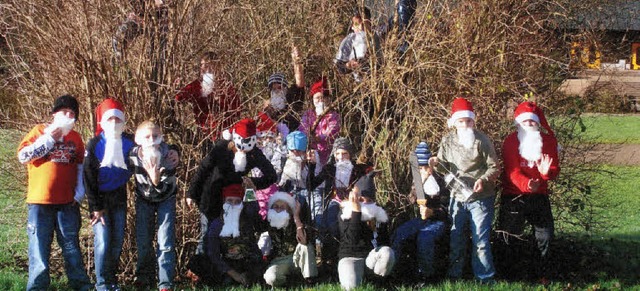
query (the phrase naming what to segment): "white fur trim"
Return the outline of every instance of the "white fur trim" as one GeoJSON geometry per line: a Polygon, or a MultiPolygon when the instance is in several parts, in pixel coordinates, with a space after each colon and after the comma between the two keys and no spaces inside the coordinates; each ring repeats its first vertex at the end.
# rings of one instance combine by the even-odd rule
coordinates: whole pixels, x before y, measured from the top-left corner
{"type": "Polygon", "coordinates": [[[461,118],[470,118],[475,120],[476,116],[474,112],[472,111],[466,110],[462,110],[454,113],[452,115],[448,120],[448,122],[447,122],[449,127],[453,127],[456,120],[460,119],[461,118]]]}
{"type": "Polygon", "coordinates": [[[540,124],[540,120],[538,116],[534,113],[530,112],[526,112],[519,114],[515,119],[515,121],[518,123],[524,122],[523,121],[531,119],[532,120],[533,120],[539,124],[540,124]]]}
{"type": "Polygon", "coordinates": [[[272,206],[276,201],[281,200],[285,201],[290,207],[292,211],[295,211],[295,207],[296,205],[294,197],[286,192],[278,191],[273,194],[269,199],[268,206],[270,210],[272,206]]]}
{"type": "Polygon", "coordinates": [[[247,163],[247,158],[246,153],[238,149],[234,155],[234,157],[233,162],[235,171],[237,172],[241,172],[245,171],[247,163]]]}
{"type": "Polygon", "coordinates": [[[104,122],[108,120],[110,117],[114,116],[118,118],[122,121],[125,122],[125,118],[124,114],[121,110],[117,109],[113,108],[115,109],[110,109],[104,112],[101,118],[100,122],[104,122]]]}
{"type": "MultiPolygon", "coordinates": [[[[361,203],[361,214],[362,212],[361,219],[363,221],[367,221],[371,220],[375,218],[376,223],[385,223],[389,221],[388,216],[385,210],[381,207],[376,204],[368,207],[361,203]]],[[[340,217],[343,221],[351,219],[352,213],[352,207],[350,201],[343,201],[341,204],[342,209],[342,213],[340,217]]]]}
{"type": "Polygon", "coordinates": [[[222,133],[222,137],[224,140],[231,141],[232,139],[232,135],[229,129],[225,129],[222,133]]]}

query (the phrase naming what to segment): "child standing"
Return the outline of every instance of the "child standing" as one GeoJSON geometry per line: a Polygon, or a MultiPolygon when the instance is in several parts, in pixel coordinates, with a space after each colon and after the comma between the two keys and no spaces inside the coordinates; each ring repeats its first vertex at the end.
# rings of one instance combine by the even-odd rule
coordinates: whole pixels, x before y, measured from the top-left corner
{"type": "Polygon", "coordinates": [[[175,171],[175,167],[167,161],[167,155],[170,147],[164,142],[160,126],[150,119],[140,124],[136,130],[135,141],[137,145],[130,153],[129,158],[131,163],[134,167],[134,171],[136,183],[135,191],[136,195],[136,239],[138,250],[138,259],[136,269],[136,285],[150,287],[155,278],[155,270],[153,260],[154,249],[152,244],[155,229],[157,233],[158,252],[156,252],[159,275],[158,290],[170,290],[173,286],[173,279],[175,275],[176,258],[175,245],[176,195],[177,189],[175,171]]]}

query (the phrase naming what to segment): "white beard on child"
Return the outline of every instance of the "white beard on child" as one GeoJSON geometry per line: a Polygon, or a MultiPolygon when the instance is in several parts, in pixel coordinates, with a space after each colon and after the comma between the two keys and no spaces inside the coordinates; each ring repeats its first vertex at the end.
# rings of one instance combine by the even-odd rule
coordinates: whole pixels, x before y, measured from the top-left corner
{"type": "Polygon", "coordinates": [[[285,210],[278,212],[274,209],[269,209],[268,213],[267,214],[267,218],[271,226],[277,229],[281,229],[287,227],[289,223],[291,215],[285,210]]]}
{"type": "Polygon", "coordinates": [[[108,122],[102,122],[101,126],[104,132],[105,142],[106,140],[104,154],[100,167],[114,167],[118,168],[127,169],[127,167],[124,158],[122,138],[122,134],[124,127],[124,123],[108,122]]]}
{"type": "Polygon", "coordinates": [[[458,138],[459,143],[465,148],[467,149],[471,149],[475,141],[475,135],[474,131],[472,127],[461,127],[456,130],[458,138]]]}
{"type": "Polygon", "coordinates": [[[63,137],[67,135],[73,128],[76,120],[74,118],[70,118],[66,115],[61,112],[57,112],[59,113],[54,114],[54,118],[53,121],[45,130],[46,133],[50,133],[54,130],[58,128],[60,128],[62,132],[63,137]]]}
{"type": "Polygon", "coordinates": [[[316,115],[319,116],[323,113],[325,109],[324,102],[314,102],[314,106],[316,115]]]}
{"type": "Polygon", "coordinates": [[[247,158],[246,153],[238,149],[234,155],[233,163],[236,172],[241,172],[245,171],[247,163],[247,158]]]}
{"type": "Polygon", "coordinates": [[[349,186],[351,174],[353,167],[354,167],[350,160],[345,160],[347,161],[337,161],[335,165],[336,166],[335,181],[336,186],[340,188],[349,186]]]}
{"type": "Polygon", "coordinates": [[[525,127],[518,125],[518,140],[520,141],[519,148],[519,152],[522,157],[529,162],[529,166],[532,167],[534,163],[539,160],[542,156],[542,145],[543,147],[542,137],[537,127],[525,127]]]}
{"type": "Polygon", "coordinates": [[[201,90],[201,95],[202,97],[206,97],[213,92],[215,83],[215,75],[211,73],[206,73],[202,75],[201,90]]]}
{"type": "Polygon", "coordinates": [[[240,236],[240,230],[239,228],[240,224],[239,220],[243,208],[243,204],[241,203],[238,205],[234,205],[227,203],[223,203],[223,225],[222,229],[220,233],[220,237],[232,237],[234,238],[240,236]]]}

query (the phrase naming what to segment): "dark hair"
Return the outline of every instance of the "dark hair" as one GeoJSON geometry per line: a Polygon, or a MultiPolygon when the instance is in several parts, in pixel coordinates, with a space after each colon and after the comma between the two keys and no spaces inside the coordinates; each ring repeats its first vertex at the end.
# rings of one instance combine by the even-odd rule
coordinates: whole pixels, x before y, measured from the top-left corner
{"type": "Polygon", "coordinates": [[[79,105],[77,99],[73,96],[69,94],[68,94],[60,96],[56,99],[55,100],[52,107],[51,114],[53,114],[62,109],[69,109],[73,111],[75,115],[76,120],[77,119],[79,114],[79,105]]]}
{"type": "Polygon", "coordinates": [[[205,61],[209,62],[214,61],[219,61],[219,57],[218,56],[215,52],[212,51],[208,51],[204,53],[203,54],[201,57],[201,61],[205,61]]]}
{"type": "Polygon", "coordinates": [[[363,20],[367,19],[370,20],[371,18],[371,12],[369,8],[365,6],[361,7],[355,7],[353,16],[362,18],[363,20]],[[364,17],[362,17],[362,12],[364,15],[364,17]]]}

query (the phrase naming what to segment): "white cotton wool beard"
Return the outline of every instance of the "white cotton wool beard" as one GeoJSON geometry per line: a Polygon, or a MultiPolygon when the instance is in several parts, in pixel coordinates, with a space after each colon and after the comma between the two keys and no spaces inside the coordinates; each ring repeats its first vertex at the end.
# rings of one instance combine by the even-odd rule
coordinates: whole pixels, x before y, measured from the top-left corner
{"type": "Polygon", "coordinates": [[[458,138],[459,143],[465,148],[467,149],[471,149],[475,141],[475,134],[473,128],[469,127],[461,127],[456,130],[458,138]]]}
{"type": "Polygon", "coordinates": [[[287,227],[289,223],[291,215],[286,211],[277,212],[275,209],[269,209],[268,213],[267,214],[267,218],[271,226],[277,229],[281,229],[287,227]]]}
{"type": "Polygon", "coordinates": [[[518,150],[521,156],[526,160],[530,162],[530,166],[534,162],[538,161],[542,156],[542,145],[543,147],[542,137],[539,130],[534,130],[530,128],[529,129],[518,126],[518,139],[520,142],[518,150]]]}
{"type": "Polygon", "coordinates": [[[354,166],[353,165],[350,160],[345,160],[347,161],[340,161],[336,162],[335,167],[336,165],[335,182],[337,187],[348,187],[350,182],[351,172],[354,166]]]}
{"type": "Polygon", "coordinates": [[[215,75],[212,73],[206,73],[202,75],[201,90],[201,95],[202,97],[206,97],[213,92],[215,83],[215,75]]]}
{"type": "Polygon", "coordinates": [[[238,149],[234,155],[234,157],[233,162],[235,171],[237,172],[241,172],[245,171],[247,163],[247,158],[246,153],[238,149]]]}
{"type": "Polygon", "coordinates": [[[241,213],[243,208],[243,204],[241,203],[238,205],[233,205],[228,203],[224,203],[223,208],[224,213],[223,214],[223,225],[222,229],[220,233],[220,237],[236,237],[240,236],[239,221],[241,213]]]}

